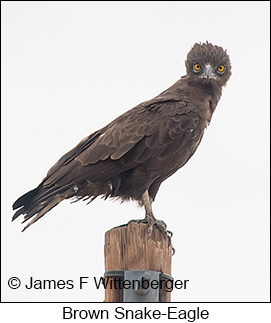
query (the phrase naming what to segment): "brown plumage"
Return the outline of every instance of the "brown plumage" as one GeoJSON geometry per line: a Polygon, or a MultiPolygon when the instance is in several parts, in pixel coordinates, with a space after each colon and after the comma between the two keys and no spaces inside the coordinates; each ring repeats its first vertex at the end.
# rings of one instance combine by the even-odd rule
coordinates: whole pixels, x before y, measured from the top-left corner
{"type": "Polygon", "coordinates": [[[161,221],[156,220],[152,214],[151,203],[154,199],[162,182],[174,173],[188,161],[196,150],[221,96],[222,88],[228,80],[231,74],[231,67],[229,56],[222,48],[207,42],[202,44],[195,44],[187,56],[186,64],[187,74],[166,90],[151,100],[142,103],[120,116],[103,128],[95,132],[80,142],[77,146],[67,153],[48,171],[47,175],[38,187],[19,198],[13,205],[13,209],[18,209],[12,219],[16,219],[21,214],[25,215],[23,223],[33,217],[24,229],[37,220],[64,199],[72,198],[93,200],[98,196],[116,198],[123,200],[135,200],[145,207],[146,215],[150,233],[155,223],[162,231],[166,229],[165,224],[161,221]]]}

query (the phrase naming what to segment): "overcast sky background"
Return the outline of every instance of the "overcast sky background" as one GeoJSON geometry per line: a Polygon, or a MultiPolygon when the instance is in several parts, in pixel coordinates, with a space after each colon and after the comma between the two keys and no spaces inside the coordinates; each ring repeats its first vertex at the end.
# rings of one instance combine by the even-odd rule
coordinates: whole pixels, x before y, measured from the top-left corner
{"type": "Polygon", "coordinates": [[[96,200],[88,206],[81,202],[71,204],[65,200],[22,234],[21,218],[11,224],[12,211],[11,206],[18,197],[37,186],[54,163],[85,136],[102,127],[119,115],[141,102],[152,98],[170,86],[185,73],[185,58],[194,43],[208,41],[226,48],[232,61],[232,75],[199,148],[187,165],[162,184],[153,207],[156,218],[164,220],[174,233],[173,242],[176,252],[173,258],[172,274],[175,279],[190,280],[187,290],[175,290],[171,301],[269,301],[270,252],[269,177],[269,86],[269,2],[110,2],[22,2],[2,2],[2,240],[2,301],[104,301],[104,291],[95,289],[93,277],[104,276],[104,233],[114,227],[145,216],[143,211],[132,202],[121,204],[111,201],[96,200]],[[14,276],[20,278],[24,286],[32,275],[35,279],[74,280],[76,287],[70,290],[27,290],[22,287],[12,291],[7,285],[8,279],[14,276]],[[77,284],[80,276],[90,276],[90,286],[80,290],[77,284]]]}

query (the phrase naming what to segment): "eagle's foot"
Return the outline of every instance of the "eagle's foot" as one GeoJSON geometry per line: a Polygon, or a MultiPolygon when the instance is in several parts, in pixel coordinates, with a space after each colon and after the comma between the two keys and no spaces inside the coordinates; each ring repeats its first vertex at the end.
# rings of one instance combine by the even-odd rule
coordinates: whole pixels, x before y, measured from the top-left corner
{"type": "Polygon", "coordinates": [[[153,215],[150,215],[146,214],[146,216],[144,220],[148,225],[148,237],[149,239],[151,235],[153,230],[154,224],[158,229],[158,230],[166,236],[168,236],[166,228],[167,228],[166,224],[162,221],[161,220],[157,220],[153,215]]]}
{"type": "MultiPolygon", "coordinates": [[[[158,220],[152,215],[150,215],[146,214],[146,216],[144,220],[144,222],[148,223],[148,239],[150,238],[153,230],[153,227],[156,226],[160,232],[164,235],[165,238],[168,238],[168,245],[169,247],[172,243],[171,244],[171,239],[173,235],[172,231],[167,230],[167,227],[164,221],[158,220]]],[[[173,249],[174,251],[174,248],[173,249]]]]}
{"type": "Polygon", "coordinates": [[[173,235],[171,231],[166,230],[166,224],[162,221],[156,219],[153,215],[149,216],[150,215],[145,215],[147,216],[143,219],[134,219],[129,221],[128,224],[133,222],[138,223],[143,223],[148,224],[148,238],[150,238],[153,228],[154,225],[158,226],[157,227],[162,233],[167,232],[166,236],[172,237],[172,235],[173,235]]]}
{"type": "MultiPolygon", "coordinates": [[[[148,224],[148,239],[150,238],[153,230],[154,224],[162,234],[167,238],[168,238],[168,246],[172,245],[172,241],[171,243],[171,239],[173,235],[172,231],[167,230],[166,228],[167,228],[166,224],[162,221],[161,220],[157,220],[153,215],[149,216],[150,215],[145,215],[147,216],[143,219],[134,219],[129,221],[128,224],[134,222],[139,224],[140,223],[144,223],[148,224]]],[[[172,255],[174,255],[175,251],[176,250],[172,247],[172,255]]]]}
{"type": "MultiPolygon", "coordinates": [[[[152,211],[152,201],[149,195],[148,189],[143,193],[142,198],[142,202],[146,212],[145,215],[146,213],[145,219],[141,222],[147,223],[148,225],[148,239],[149,239],[152,233],[154,225],[158,228],[159,231],[163,234],[165,238],[168,238],[168,246],[172,245],[171,240],[171,236],[172,238],[173,234],[171,231],[167,230],[167,228],[166,224],[162,221],[155,218],[152,211]]],[[[174,247],[173,249],[172,247],[173,255],[175,252],[174,247]]]]}
{"type": "Polygon", "coordinates": [[[129,221],[128,224],[133,222],[140,223],[144,223],[148,224],[148,239],[151,236],[153,229],[154,224],[162,234],[163,233],[166,237],[171,238],[172,238],[173,234],[173,232],[166,229],[167,227],[164,221],[158,220],[152,215],[151,216],[147,215],[146,216],[144,219],[134,219],[129,221]]]}

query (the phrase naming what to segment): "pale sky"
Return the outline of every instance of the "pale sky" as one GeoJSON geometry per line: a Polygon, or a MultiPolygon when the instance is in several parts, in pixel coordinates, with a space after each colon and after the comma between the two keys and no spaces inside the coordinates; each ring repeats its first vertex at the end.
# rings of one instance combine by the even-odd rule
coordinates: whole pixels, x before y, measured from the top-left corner
{"type": "Polygon", "coordinates": [[[104,233],[114,227],[145,216],[144,211],[132,202],[121,204],[111,201],[96,200],[90,204],[62,202],[22,234],[21,218],[11,223],[13,201],[38,185],[53,164],[84,137],[104,126],[117,116],[141,102],[152,98],[170,86],[185,73],[185,58],[194,43],[207,41],[226,48],[232,63],[232,75],[199,148],[188,164],[162,184],[153,207],[155,216],[165,221],[174,234],[173,241],[176,252],[172,261],[172,276],[176,279],[191,281],[188,289],[173,291],[172,301],[191,302],[219,301],[240,302],[268,301],[270,296],[270,278],[269,151],[269,114],[270,110],[269,91],[269,2],[79,2],[23,2],[2,2],[2,269],[2,301],[104,301],[104,291],[95,289],[93,278],[104,275],[104,233]],[[87,289],[28,290],[22,286],[14,291],[6,283],[10,277],[18,277],[24,285],[31,279],[77,280],[82,276],[89,276],[91,281],[87,289]]]}

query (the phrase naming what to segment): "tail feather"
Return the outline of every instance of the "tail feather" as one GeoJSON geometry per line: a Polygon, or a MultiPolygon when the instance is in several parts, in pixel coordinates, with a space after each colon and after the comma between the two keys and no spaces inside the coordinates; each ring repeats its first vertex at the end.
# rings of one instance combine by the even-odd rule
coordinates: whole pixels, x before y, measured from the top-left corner
{"type": "Polygon", "coordinates": [[[35,217],[23,228],[22,232],[23,231],[38,220],[50,210],[58,204],[63,200],[70,197],[74,196],[76,192],[72,184],[67,185],[62,187],[53,186],[45,189],[41,183],[37,188],[28,192],[18,199],[13,205],[13,209],[19,208],[12,217],[12,222],[21,215],[25,215],[22,223],[24,223],[30,219],[30,218],[35,217]]]}
{"type": "Polygon", "coordinates": [[[26,193],[19,198],[14,202],[13,207],[12,205],[13,210],[18,209],[18,208],[29,204],[29,203],[34,197],[38,195],[40,188],[41,190],[42,184],[39,185],[39,186],[32,190],[26,193]]]}
{"type": "Polygon", "coordinates": [[[27,228],[38,220],[49,211],[63,200],[65,198],[63,198],[59,196],[53,200],[46,206],[42,208],[40,212],[29,212],[29,213],[22,222],[23,223],[24,223],[36,214],[38,214],[23,228],[22,232],[26,230],[27,228]]]}
{"type": "Polygon", "coordinates": [[[13,221],[19,216],[22,214],[24,214],[24,208],[23,207],[21,208],[15,212],[15,213],[12,218],[12,222],[13,221]]]}

